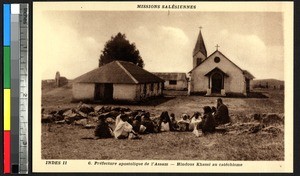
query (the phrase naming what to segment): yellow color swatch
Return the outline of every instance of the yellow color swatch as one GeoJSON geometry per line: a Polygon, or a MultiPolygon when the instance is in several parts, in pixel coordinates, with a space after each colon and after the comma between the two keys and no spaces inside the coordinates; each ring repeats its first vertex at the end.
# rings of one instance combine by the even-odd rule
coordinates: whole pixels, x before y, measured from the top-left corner
{"type": "Polygon", "coordinates": [[[10,130],[11,112],[11,94],[10,89],[4,89],[4,130],[10,130]]]}

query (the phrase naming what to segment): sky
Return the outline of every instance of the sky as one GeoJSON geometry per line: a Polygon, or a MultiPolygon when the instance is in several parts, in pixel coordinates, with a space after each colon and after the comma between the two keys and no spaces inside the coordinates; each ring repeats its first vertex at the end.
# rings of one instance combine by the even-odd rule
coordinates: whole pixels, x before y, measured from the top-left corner
{"type": "Polygon", "coordinates": [[[98,60],[106,42],[113,36],[120,32],[125,34],[130,42],[135,43],[145,64],[145,69],[151,72],[189,72],[192,68],[192,54],[199,32],[200,25],[208,55],[214,52],[218,43],[219,50],[232,61],[240,67],[251,72],[257,79],[264,79],[271,78],[284,80],[284,51],[283,18],[282,13],[278,12],[210,12],[188,11],[113,11],[45,11],[38,16],[34,22],[39,23],[38,31],[33,31],[34,37],[42,44],[39,48],[39,54],[37,59],[42,60],[43,74],[41,79],[54,79],[56,71],[69,79],[73,79],[98,67],[98,60]]]}

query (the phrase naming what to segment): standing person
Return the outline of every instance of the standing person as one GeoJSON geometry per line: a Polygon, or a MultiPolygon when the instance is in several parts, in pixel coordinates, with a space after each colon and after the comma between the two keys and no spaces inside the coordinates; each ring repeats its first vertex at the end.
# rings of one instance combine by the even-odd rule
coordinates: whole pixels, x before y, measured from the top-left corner
{"type": "Polygon", "coordinates": [[[207,133],[211,133],[215,132],[215,129],[216,125],[214,117],[213,117],[211,108],[208,106],[206,106],[203,108],[204,112],[203,120],[200,124],[199,122],[199,128],[201,128],[203,133],[205,134],[207,133]]]}
{"type": "Polygon", "coordinates": [[[222,100],[223,99],[219,98],[217,100],[217,110],[215,114],[214,115],[217,125],[229,123],[230,122],[229,111],[228,113],[228,108],[225,104],[224,105],[222,100]]]}

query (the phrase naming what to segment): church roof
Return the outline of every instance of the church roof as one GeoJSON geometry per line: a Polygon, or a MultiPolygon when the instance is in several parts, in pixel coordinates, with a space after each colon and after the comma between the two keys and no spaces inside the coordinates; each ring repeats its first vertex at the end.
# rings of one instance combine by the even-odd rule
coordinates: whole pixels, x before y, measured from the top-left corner
{"type": "Polygon", "coordinates": [[[251,80],[255,78],[249,71],[245,70],[243,70],[243,72],[244,76],[248,79],[252,79],[251,80]]]}
{"type": "Polygon", "coordinates": [[[95,69],[80,76],[76,78],[75,78],[74,82],[81,83],[103,83],[132,84],[147,83],[151,83],[164,82],[164,80],[153,74],[130,62],[120,61],[114,61],[95,69]]]}
{"type": "Polygon", "coordinates": [[[193,51],[193,56],[199,52],[199,51],[206,57],[207,57],[207,53],[204,41],[202,36],[201,29],[199,32],[198,39],[197,39],[195,47],[193,51]]]}

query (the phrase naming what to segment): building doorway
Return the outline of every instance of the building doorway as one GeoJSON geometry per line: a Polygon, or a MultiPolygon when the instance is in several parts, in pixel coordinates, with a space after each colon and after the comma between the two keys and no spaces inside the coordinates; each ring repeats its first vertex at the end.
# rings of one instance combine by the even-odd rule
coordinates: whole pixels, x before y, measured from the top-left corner
{"type": "Polygon", "coordinates": [[[219,73],[214,73],[211,78],[212,80],[212,93],[220,94],[221,92],[223,81],[223,76],[219,73]]]}
{"type": "Polygon", "coordinates": [[[98,83],[95,84],[95,88],[94,99],[96,100],[109,101],[113,100],[113,84],[107,83],[104,84],[98,83]]]}

